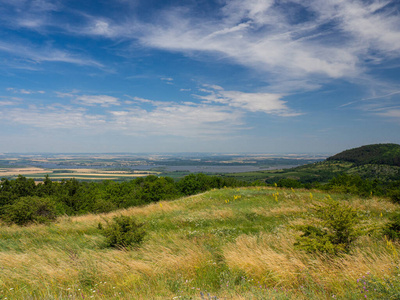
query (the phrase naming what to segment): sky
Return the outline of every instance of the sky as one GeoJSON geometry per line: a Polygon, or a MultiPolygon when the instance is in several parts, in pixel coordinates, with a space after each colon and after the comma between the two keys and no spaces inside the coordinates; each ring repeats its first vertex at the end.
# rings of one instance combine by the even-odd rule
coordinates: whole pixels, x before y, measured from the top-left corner
{"type": "Polygon", "coordinates": [[[335,153],[351,148],[374,143],[400,143],[400,2],[379,0],[281,0],[196,0],[175,1],[171,0],[0,0],[0,153],[53,152],[71,153],[150,152],[297,153],[335,153]]]}

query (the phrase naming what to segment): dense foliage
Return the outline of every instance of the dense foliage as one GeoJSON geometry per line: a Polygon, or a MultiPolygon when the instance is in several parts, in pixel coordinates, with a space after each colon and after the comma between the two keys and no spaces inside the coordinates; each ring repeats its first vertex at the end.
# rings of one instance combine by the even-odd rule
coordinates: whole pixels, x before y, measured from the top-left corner
{"type": "Polygon", "coordinates": [[[386,225],[383,230],[383,234],[393,240],[399,240],[400,238],[400,214],[398,213],[394,214],[396,215],[391,216],[390,220],[386,225]]]}
{"type": "Polygon", "coordinates": [[[16,200],[15,202],[4,207],[3,220],[9,223],[14,223],[20,225],[26,225],[30,223],[48,223],[54,221],[56,218],[56,209],[55,204],[51,198],[47,197],[27,196],[29,197],[22,197],[16,200]]]}
{"type": "Polygon", "coordinates": [[[330,254],[348,253],[352,244],[360,234],[358,227],[360,219],[357,213],[352,207],[341,201],[340,202],[329,197],[322,202],[315,204],[312,210],[312,215],[313,221],[306,225],[299,225],[295,228],[303,232],[303,233],[297,240],[295,245],[299,248],[311,252],[322,252],[330,254]]]}
{"type": "Polygon", "coordinates": [[[323,190],[336,193],[359,195],[363,197],[376,196],[385,196],[391,198],[393,202],[400,203],[400,179],[394,180],[384,180],[363,178],[358,174],[352,174],[342,173],[332,177],[326,182],[320,182],[316,180],[312,182],[304,182],[304,179],[282,178],[277,181],[270,180],[266,180],[266,184],[275,185],[279,187],[292,188],[306,188],[311,189],[311,188],[323,190]]]}
{"type": "Polygon", "coordinates": [[[125,216],[121,215],[113,218],[113,222],[109,223],[104,229],[101,229],[103,234],[106,238],[106,243],[108,247],[122,248],[126,248],[132,246],[136,246],[140,244],[143,240],[146,234],[143,228],[143,224],[137,223],[132,216],[125,216]]]}
{"type": "Polygon", "coordinates": [[[328,158],[327,160],[346,161],[355,163],[359,165],[370,164],[382,164],[394,166],[400,166],[400,145],[394,144],[374,144],[372,145],[368,145],[344,151],[333,156],[328,158]]]}
{"type": "Polygon", "coordinates": [[[75,179],[63,180],[59,182],[52,182],[47,175],[42,183],[35,184],[34,180],[20,175],[16,180],[1,179],[0,184],[0,217],[5,221],[20,224],[26,224],[30,222],[42,222],[53,219],[53,215],[75,215],[79,214],[108,212],[116,209],[142,205],[163,200],[169,200],[206,191],[214,188],[233,187],[248,185],[235,179],[199,174],[190,174],[177,183],[172,178],[153,176],[141,177],[130,181],[119,183],[113,181],[93,182],[81,182],[75,179]]]}

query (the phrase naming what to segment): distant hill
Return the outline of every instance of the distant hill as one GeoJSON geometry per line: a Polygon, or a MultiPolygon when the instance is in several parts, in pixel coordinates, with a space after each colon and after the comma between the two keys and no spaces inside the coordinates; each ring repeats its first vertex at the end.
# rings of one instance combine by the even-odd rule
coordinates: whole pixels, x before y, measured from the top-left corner
{"type": "Polygon", "coordinates": [[[394,144],[375,144],[360,147],[344,151],[328,158],[326,160],[289,169],[248,172],[244,173],[232,173],[224,175],[227,177],[233,177],[240,180],[251,181],[259,180],[270,184],[286,178],[297,180],[303,184],[310,184],[314,182],[326,183],[331,179],[341,174],[358,175],[362,178],[371,180],[376,179],[386,182],[400,180],[400,145],[394,144]]]}
{"type": "Polygon", "coordinates": [[[373,144],[347,150],[344,151],[328,158],[327,157],[327,161],[338,161],[351,162],[357,165],[376,164],[385,165],[396,166],[400,167],[400,145],[396,144],[373,144]]]}

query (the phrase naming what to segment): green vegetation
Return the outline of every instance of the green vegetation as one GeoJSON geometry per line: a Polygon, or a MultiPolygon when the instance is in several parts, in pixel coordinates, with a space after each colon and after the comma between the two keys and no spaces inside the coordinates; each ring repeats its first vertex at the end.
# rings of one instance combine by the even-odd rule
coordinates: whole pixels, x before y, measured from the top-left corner
{"type": "Polygon", "coordinates": [[[17,299],[174,299],[199,299],[213,297],[220,299],[357,299],[368,297],[374,299],[390,299],[400,288],[398,265],[399,244],[386,240],[382,232],[391,217],[399,211],[398,205],[380,197],[366,198],[343,194],[331,194],[332,199],[344,207],[348,207],[362,215],[364,231],[362,235],[352,242],[347,252],[339,256],[327,256],[321,253],[310,253],[297,248],[295,244],[300,234],[293,226],[310,224],[310,210],[329,196],[326,192],[288,189],[275,187],[248,187],[215,189],[198,195],[121,210],[112,213],[69,217],[65,216],[48,225],[33,224],[21,227],[13,225],[0,227],[0,298],[17,299]],[[146,235],[138,247],[119,248],[107,247],[107,238],[103,235],[107,223],[113,224],[116,216],[134,217],[135,224],[143,224],[146,235]],[[103,223],[103,229],[99,228],[98,223],[103,223]]]}
{"type": "Polygon", "coordinates": [[[14,223],[18,225],[26,225],[32,223],[47,223],[55,221],[57,213],[55,204],[51,198],[42,198],[35,196],[30,196],[26,197],[22,197],[18,199],[13,203],[3,207],[3,220],[8,223],[14,223]]]}
{"type": "Polygon", "coordinates": [[[399,240],[400,238],[400,213],[399,213],[390,217],[389,221],[386,225],[383,230],[383,234],[393,240],[399,240]]]}
{"type": "Polygon", "coordinates": [[[34,180],[20,175],[16,180],[1,179],[0,184],[0,219],[22,225],[32,222],[47,222],[53,220],[55,215],[78,215],[88,213],[100,213],[109,212],[117,209],[143,205],[154,202],[176,199],[184,195],[190,195],[215,188],[244,186],[249,184],[233,179],[211,176],[207,176],[203,174],[190,174],[177,183],[172,178],[164,177],[158,177],[153,175],[119,183],[111,181],[95,182],[82,182],[75,179],[65,180],[58,182],[52,182],[47,175],[42,183],[35,184],[34,180]]]}
{"type": "Polygon", "coordinates": [[[327,160],[352,162],[358,165],[375,164],[380,164],[400,167],[400,145],[394,144],[375,144],[373,145],[368,145],[344,151],[333,156],[328,158],[327,160]]]}
{"type": "Polygon", "coordinates": [[[361,233],[357,227],[360,222],[360,217],[357,212],[352,207],[345,203],[335,200],[334,200],[329,196],[320,203],[316,203],[312,209],[312,216],[314,219],[311,224],[295,226],[295,228],[303,232],[302,236],[299,236],[295,245],[299,248],[311,252],[320,252],[337,255],[343,253],[348,253],[352,244],[361,233]]]}
{"type": "Polygon", "coordinates": [[[107,246],[111,247],[122,248],[126,248],[132,246],[139,245],[143,240],[146,233],[143,228],[143,224],[138,224],[132,216],[124,216],[123,215],[114,217],[112,223],[108,223],[106,228],[103,229],[100,222],[98,228],[103,230],[103,234],[106,238],[106,242],[107,246]]]}
{"type": "Polygon", "coordinates": [[[210,176],[203,174],[191,174],[178,181],[168,177],[148,176],[118,183],[110,180],[99,182],[84,182],[73,179],[54,182],[47,175],[42,183],[36,184],[33,179],[20,176],[13,180],[1,179],[0,187],[0,299],[259,299],[386,299],[397,298],[400,290],[399,270],[400,202],[400,166],[330,160],[292,169],[227,176],[210,176]],[[252,183],[244,181],[256,177],[258,181],[252,183]]]}

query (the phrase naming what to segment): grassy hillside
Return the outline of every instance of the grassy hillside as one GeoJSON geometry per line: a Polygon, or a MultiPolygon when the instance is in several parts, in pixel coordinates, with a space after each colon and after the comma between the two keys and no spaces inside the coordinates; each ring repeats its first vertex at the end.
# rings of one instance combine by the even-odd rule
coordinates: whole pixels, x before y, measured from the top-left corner
{"type": "Polygon", "coordinates": [[[394,144],[376,144],[374,145],[369,145],[344,151],[331,157],[324,161],[305,165],[289,169],[268,171],[262,171],[228,174],[224,175],[226,176],[250,182],[257,180],[269,183],[278,182],[279,180],[288,178],[297,180],[304,184],[317,182],[324,183],[341,174],[358,175],[362,178],[372,180],[377,179],[386,182],[400,180],[400,145],[394,144]]]}
{"type": "Polygon", "coordinates": [[[396,144],[373,144],[347,150],[328,158],[327,160],[342,161],[350,162],[354,163],[358,165],[373,164],[381,164],[400,167],[400,145],[396,144]]]}
{"type": "Polygon", "coordinates": [[[348,204],[358,211],[363,220],[363,225],[369,233],[358,239],[350,253],[335,257],[307,253],[292,246],[299,234],[292,225],[306,224],[311,217],[309,211],[313,202],[326,198],[327,194],[317,191],[298,190],[254,187],[250,188],[213,190],[202,194],[168,202],[161,202],[143,207],[124,210],[108,214],[61,218],[57,223],[47,226],[43,225],[0,227],[0,299],[210,299],[214,297],[221,299],[353,299],[365,298],[388,299],[400,290],[398,263],[399,244],[386,241],[379,232],[398,207],[387,200],[376,198],[363,199],[341,194],[331,195],[334,199],[348,204]],[[107,248],[98,224],[122,214],[135,216],[139,222],[144,222],[147,235],[143,244],[138,249],[120,250],[107,248]]]}

